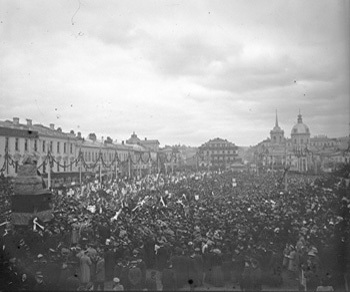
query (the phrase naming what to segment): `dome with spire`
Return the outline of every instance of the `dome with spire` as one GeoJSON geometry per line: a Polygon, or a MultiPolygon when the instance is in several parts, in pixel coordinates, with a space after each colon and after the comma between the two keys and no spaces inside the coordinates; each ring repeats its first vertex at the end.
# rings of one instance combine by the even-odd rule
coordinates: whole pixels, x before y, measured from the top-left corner
{"type": "Polygon", "coordinates": [[[302,118],[302,116],[299,111],[298,119],[297,120],[297,124],[294,125],[291,131],[291,135],[304,134],[305,134],[309,135],[310,133],[309,127],[303,123],[302,118]]]}

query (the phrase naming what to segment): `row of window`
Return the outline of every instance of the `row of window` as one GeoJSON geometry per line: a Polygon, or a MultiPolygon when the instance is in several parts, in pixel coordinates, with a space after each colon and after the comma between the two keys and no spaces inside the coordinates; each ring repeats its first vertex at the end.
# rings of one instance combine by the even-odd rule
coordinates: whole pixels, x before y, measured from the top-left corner
{"type": "Polygon", "coordinates": [[[221,150],[215,151],[215,150],[213,151],[206,151],[206,155],[217,154],[235,154],[236,151],[232,150],[233,151],[229,150],[225,150],[219,151],[221,150]]]}
{"type": "MultiPolygon", "coordinates": [[[[84,159],[87,162],[93,162],[97,161],[99,156],[99,152],[97,151],[93,152],[87,151],[83,151],[84,159]]],[[[108,161],[112,161],[114,158],[115,153],[102,153],[103,159],[106,163],[108,157],[108,161]]],[[[120,160],[126,160],[127,156],[127,153],[118,153],[118,156],[120,160]]]]}
{"type": "Polygon", "coordinates": [[[216,148],[214,147],[221,148],[227,148],[234,147],[233,145],[225,143],[215,144],[216,143],[211,143],[208,145],[206,146],[209,147],[216,148]]]}
{"type": "MultiPolygon", "coordinates": [[[[73,144],[69,144],[65,142],[61,143],[62,142],[57,142],[56,147],[56,153],[61,153],[61,145],[64,145],[63,146],[63,152],[64,154],[68,153],[68,147],[69,149],[69,153],[73,155],[73,144]]],[[[41,148],[42,152],[46,152],[48,148],[53,154],[54,150],[53,141],[47,141],[43,140],[42,142],[41,140],[41,148]]],[[[15,138],[15,151],[20,151],[20,140],[19,138],[15,138]]],[[[28,139],[24,139],[24,151],[29,151],[29,141],[28,139]]],[[[38,140],[34,140],[34,151],[39,151],[39,145],[38,140]]],[[[9,146],[9,137],[6,137],[5,143],[5,147],[8,148],[9,146]]]]}

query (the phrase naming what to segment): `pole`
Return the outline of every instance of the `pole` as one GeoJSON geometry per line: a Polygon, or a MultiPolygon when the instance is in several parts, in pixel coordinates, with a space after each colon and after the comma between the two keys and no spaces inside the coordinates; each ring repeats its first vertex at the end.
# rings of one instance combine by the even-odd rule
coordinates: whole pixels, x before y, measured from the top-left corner
{"type": "Polygon", "coordinates": [[[157,172],[160,173],[160,165],[159,156],[157,152],[157,172]]]}
{"type": "Polygon", "coordinates": [[[115,155],[115,177],[117,180],[117,172],[118,167],[117,163],[118,165],[117,152],[115,155]]]}
{"type": "Polygon", "coordinates": [[[99,168],[99,175],[100,187],[102,183],[101,178],[101,173],[102,169],[101,162],[101,157],[100,155],[99,168]]]}
{"type": "Polygon", "coordinates": [[[130,157],[131,159],[130,154],[129,152],[128,161],[128,174],[130,179],[131,175],[131,164],[129,163],[131,163],[130,159],[131,161],[130,157]]]}
{"type": "Polygon", "coordinates": [[[174,171],[174,159],[172,156],[171,164],[172,170],[172,175],[174,171]]]}
{"type": "Polygon", "coordinates": [[[81,187],[82,184],[82,159],[81,150],[79,153],[79,181],[81,187]]]}
{"type": "Polygon", "coordinates": [[[51,186],[51,167],[50,158],[49,156],[48,163],[48,187],[50,190],[51,186]]]}
{"type": "Polygon", "coordinates": [[[285,192],[289,191],[288,190],[288,181],[287,177],[288,171],[286,168],[285,179],[285,183],[284,181],[285,185],[285,192]]]}

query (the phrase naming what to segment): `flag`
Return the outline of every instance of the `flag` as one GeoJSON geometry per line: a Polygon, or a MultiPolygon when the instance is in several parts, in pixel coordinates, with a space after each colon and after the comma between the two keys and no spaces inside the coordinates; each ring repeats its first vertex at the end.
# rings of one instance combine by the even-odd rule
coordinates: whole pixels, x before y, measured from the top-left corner
{"type": "Polygon", "coordinates": [[[162,195],[160,198],[160,202],[162,203],[163,207],[166,207],[166,203],[165,205],[162,195]]]}
{"type": "Polygon", "coordinates": [[[35,217],[32,222],[33,222],[33,231],[37,231],[37,228],[39,228],[43,231],[44,230],[44,226],[40,224],[41,222],[39,224],[39,220],[38,217],[35,217]]]}
{"type": "Polygon", "coordinates": [[[91,213],[95,213],[96,211],[96,206],[94,205],[89,205],[87,208],[87,210],[91,212],[91,213]]]}
{"type": "Polygon", "coordinates": [[[121,214],[122,208],[120,210],[116,212],[115,216],[111,218],[111,222],[116,221],[117,221],[120,214],[121,214]]]}

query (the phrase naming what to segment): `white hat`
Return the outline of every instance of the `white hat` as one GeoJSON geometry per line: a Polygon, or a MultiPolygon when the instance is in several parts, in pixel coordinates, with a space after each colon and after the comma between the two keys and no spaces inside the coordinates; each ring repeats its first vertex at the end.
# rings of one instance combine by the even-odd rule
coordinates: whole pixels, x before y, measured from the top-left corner
{"type": "Polygon", "coordinates": [[[120,283],[120,279],[116,277],[113,279],[114,284],[115,283],[120,283]]]}
{"type": "Polygon", "coordinates": [[[42,258],[44,256],[42,254],[38,254],[37,258],[42,258]]]}

